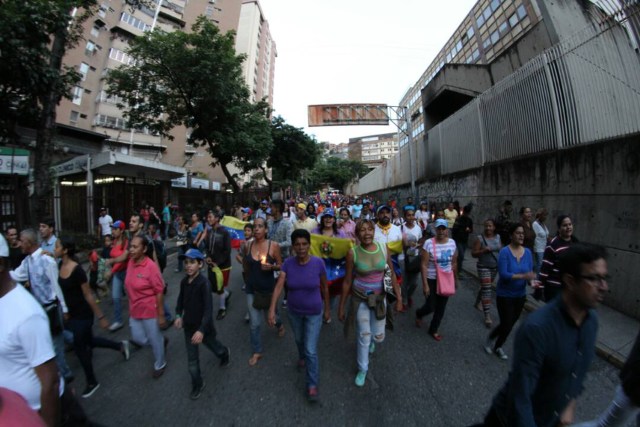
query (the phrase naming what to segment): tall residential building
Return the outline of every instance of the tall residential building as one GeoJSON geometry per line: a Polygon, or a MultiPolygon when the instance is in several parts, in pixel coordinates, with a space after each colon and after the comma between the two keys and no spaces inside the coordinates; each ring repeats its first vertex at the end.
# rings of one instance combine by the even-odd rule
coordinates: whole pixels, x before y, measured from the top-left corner
{"type": "Polygon", "coordinates": [[[265,99],[271,106],[273,102],[273,91],[275,59],[277,55],[276,45],[272,38],[267,21],[257,0],[242,0],[236,40],[236,51],[240,54],[245,54],[247,58],[243,65],[243,69],[245,80],[251,91],[251,98],[253,102],[265,99]]]}
{"type": "Polygon", "coordinates": [[[397,133],[382,134],[359,137],[349,139],[348,148],[348,159],[359,160],[372,169],[382,164],[384,160],[393,157],[398,150],[398,142],[397,133]]]}
{"type": "MultiPolygon", "coordinates": [[[[427,130],[454,112],[471,99],[492,85],[492,78],[482,78],[478,87],[465,88],[457,92],[458,86],[444,78],[447,73],[451,75],[448,80],[459,79],[455,74],[461,69],[482,68],[496,61],[518,40],[537,27],[542,17],[537,0],[479,0],[474,6],[417,81],[402,97],[400,104],[408,107],[411,120],[411,130],[413,139],[422,140],[427,130]],[[422,91],[432,84],[433,102],[429,104],[426,111],[421,99],[422,91]]],[[[541,43],[515,57],[505,58],[510,64],[504,64],[501,70],[496,69],[493,78],[499,80],[551,45],[542,34],[541,43]]],[[[406,136],[400,139],[400,147],[404,146],[408,140],[406,136]]]]}

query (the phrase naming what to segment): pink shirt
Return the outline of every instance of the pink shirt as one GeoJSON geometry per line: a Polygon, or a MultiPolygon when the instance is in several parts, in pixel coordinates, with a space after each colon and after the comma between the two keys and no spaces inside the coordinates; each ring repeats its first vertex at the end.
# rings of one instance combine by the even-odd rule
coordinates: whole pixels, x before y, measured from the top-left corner
{"type": "Polygon", "coordinates": [[[132,259],[129,259],[125,281],[125,285],[129,301],[129,312],[131,317],[135,319],[149,319],[157,317],[157,311],[156,296],[163,293],[164,287],[164,281],[158,266],[154,261],[145,256],[141,262],[137,263],[132,259]]]}

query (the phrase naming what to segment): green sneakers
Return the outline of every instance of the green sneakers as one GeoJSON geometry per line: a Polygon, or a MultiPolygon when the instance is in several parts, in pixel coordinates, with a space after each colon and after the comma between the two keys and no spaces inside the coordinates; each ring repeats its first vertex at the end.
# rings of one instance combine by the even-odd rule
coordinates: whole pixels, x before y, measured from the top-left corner
{"type": "Polygon", "coordinates": [[[365,371],[359,371],[357,375],[356,374],[355,382],[356,386],[361,387],[363,387],[365,383],[367,372],[365,371]]]}

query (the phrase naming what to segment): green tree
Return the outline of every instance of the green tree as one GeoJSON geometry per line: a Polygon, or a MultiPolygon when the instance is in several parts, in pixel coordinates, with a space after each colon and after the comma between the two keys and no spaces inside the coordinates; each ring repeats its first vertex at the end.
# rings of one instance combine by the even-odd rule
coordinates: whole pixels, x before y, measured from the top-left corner
{"type": "Polygon", "coordinates": [[[95,0],[0,0],[0,137],[6,141],[17,143],[16,124],[26,125],[36,129],[36,144],[34,152],[34,186],[30,201],[30,220],[33,225],[44,215],[51,201],[52,189],[52,177],[51,166],[53,154],[53,139],[56,123],[56,108],[62,97],[69,97],[70,90],[79,80],[80,76],[75,70],[61,63],[66,50],[76,45],[79,39],[81,23],[94,12],[95,0]]]}
{"type": "MultiPolygon", "coordinates": [[[[318,144],[314,138],[306,134],[301,128],[297,128],[287,123],[280,115],[272,119],[271,124],[271,134],[273,142],[273,146],[267,162],[268,167],[272,168],[272,180],[267,180],[268,184],[272,187],[274,183],[281,188],[290,185],[296,188],[300,185],[300,178],[303,172],[307,169],[311,169],[316,163],[320,157],[320,149],[318,144]]],[[[270,187],[270,193],[274,190],[270,187]]]]}
{"type": "Polygon", "coordinates": [[[330,157],[325,160],[319,161],[311,172],[311,177],[309,185],[314,189],[318,188],[323,184],[328,184],[332,187],[344,191],[346,186],[363,176],[369,172],[369,168],[361,162],[357,160],[350,160],[330,157]]]}
{"type": "Polygon", "coordinates": [[[172,140],[171,130],[180,124],[190,129],[189,143],[206,147],[213,160],[211,166],[220,165],[225,176],[236,192],[240,189],[236,177],[228,168],[232,163],[244,173],[262,167],[267,158],[272,146],[268,117],[270,113],[268,105],[264,100],[254,104],[249,102],[249,91],[242,77],[242,64],[244,56],[236,55],[233,32],[221,34],[216,26],[204,17],[200,17],[192,27],[192,33],[178,31],[170,33],[155,31],[147,36],[134,39],[130,44],[128,52],[135,62],[111,71],[107,77],[108,93],[119,97],[125,101],[118,106],[123,109],[131,127],[146,128],[172,140]]]}

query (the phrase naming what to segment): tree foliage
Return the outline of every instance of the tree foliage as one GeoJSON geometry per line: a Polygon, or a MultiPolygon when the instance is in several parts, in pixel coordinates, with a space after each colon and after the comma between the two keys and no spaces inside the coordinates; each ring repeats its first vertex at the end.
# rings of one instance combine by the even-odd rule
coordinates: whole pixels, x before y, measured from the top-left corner
{"type": "Polygon", "coordinates": [[[335,157],[330,157],[325,160],[319,161],[311,172],[309,185],[311,190],[317,189],[325,183],[336,189],[344,190],[346,186],[369,172],[369,168],[361,162],[357,160],[342,159],[335,157]]]}
{"type": "Polygon", "coordinates": [[[66,50],[78,43],[82,22],[94,12],[95,0],[0,0],[0,137],[6,141],[17,143],[16,124],[29,126],[36,129],[36,146],[34,152],[34,186],[30,201],[30,217],[32,224],[44,215],[51,200],[52,190],[51,164],[53,153],[53,136],[56,124],[56,108],[62,97],[69,97],[71,88],[79,81],[80,76],[75,70],[61,63],[66,50]]]}
{"type": "Polygon", "coordinates": [[[296,187],[299,183],[299,179],[304,170],[313,168],[320,157],[320,149],[318,144],[314,138],[306,134],[301,128],[297,128],[287,123],[280,115],[272,119],[271,124],[271,134],[273,142],[273,146],[266,165],[272,169],[272,181],[282,187],[290,185],[296,187]]]}
{"type": "Polygon", "coordinates": [[[147,128],[172,140],[171,130],[182,124],[190,130],[189,143],[206,147],[213,159],[212,166],[219,165],[233,188],[238,191],[237,177],[230,172],[229,165],[233,164],[244,172],[259,168],[266,161],[272,146],[268,117],[269,109],[267,102],[261,101],[254,104],[249,101],[249,91],[242,76],[243,55],[236,55],[233,32],[221,34],[216,26],[204,17],[200,17],[192,27],[192,32],[187,33],[180,31],[169,33],[157,30],[147,36],[133,39],[127,52],[135,62],[111,71],[107,77],[108,93],[124,100],[118,107],[123,108],[130,125],[136,128],[147,128]]]}

